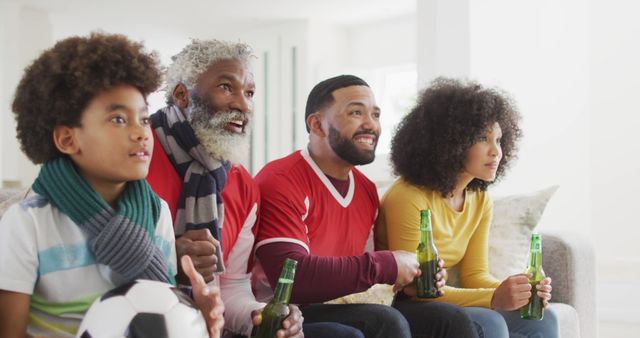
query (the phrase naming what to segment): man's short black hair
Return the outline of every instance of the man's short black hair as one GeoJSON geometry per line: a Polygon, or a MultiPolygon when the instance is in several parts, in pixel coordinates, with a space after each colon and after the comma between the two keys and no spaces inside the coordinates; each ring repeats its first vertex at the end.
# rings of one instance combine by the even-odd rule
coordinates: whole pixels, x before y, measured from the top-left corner
{"type": "Polygon", "coordinates": [[[334,102],[332,94],[335,90],[352,86],[363,86],[370,87],[365,81],[358,77],[351,75],[340,75],[335,77],[327,79],[317,84],[311,91],[307,100],[305,114],[305,123],[307,132],[310,132],[310,128],[306,122],[308,116],[321,110],[326,108],[334,102]]]}

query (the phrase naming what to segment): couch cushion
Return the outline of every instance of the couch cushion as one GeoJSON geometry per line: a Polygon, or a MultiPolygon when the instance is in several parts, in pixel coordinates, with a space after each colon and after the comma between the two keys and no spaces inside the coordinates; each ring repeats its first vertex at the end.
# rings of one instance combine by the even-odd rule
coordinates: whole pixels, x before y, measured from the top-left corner
{"type": "Polygon", "coordinates": [[[9,207],[24,198],[29,191],[29,189],[0,189],[0,219],[4,213],[9,207]]]}
{"type": "Polygon", "coordinates": [[[531,235],[537,225],[549,199],[559,186],[552,186],[545,189],[528,194],[514,195],[495,199],[493,217],[489,237],[489,269],[492,275],[501,280],[511,275],[522,272],[526,267],[531,235]]]}
{"type": "Polygon", "coordinates": [[[558,319],[559,326],[560,332],[560,337],[565,338],[580,338],[580,328],[578,315],[576,310],[571,305],[560,303],[552,303],[549,305],[556,315],[558,319]]]}

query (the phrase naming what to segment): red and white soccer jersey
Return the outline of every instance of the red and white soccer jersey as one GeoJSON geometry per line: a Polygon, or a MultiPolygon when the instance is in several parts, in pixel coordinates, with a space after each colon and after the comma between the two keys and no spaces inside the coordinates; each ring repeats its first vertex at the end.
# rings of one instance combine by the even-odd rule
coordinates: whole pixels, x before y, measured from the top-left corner
{"type": "MultiPolygon", "coordinates": [[[[251,311],[262,308],[264,304],[256,301],[251,291],[250,274],[253,259],[252,250],[257,230],[260,196],[258,186],[245,168],[240,165],[233,165],[229,171],[226,184],[222,194],[224,205],[224,217],[222,227],[222,235],[223,257],[225,265],[225,271],[219,278],[222,298],[225,303],[225,329],[235,333],[249,335],[252,328],[251,311]]],[[[156,137],[154,137],[154,149],[147,179],[153,190],[168,203],[174,220],[177,210],[180,196],[183,186],[183,180],[176,171],[156,137]]]]}
{"type": "MultiPolygon", "coordinates": [[[[222,238],[225,267],[238,272],[238,263],[244,267],[244,273],[248,272],[247,265],[257,230],[257,223],[260,199],[260,192],[254,180],[244,167],[240,165],[233,165],[229,170],[226,184],[222,194],[224,205],[224,218],[222,228],[222,238]]],[[[183,185],[183,181],[176,171],[163,149],[161,144],[154,137],[154,149],[147,179],[152,188],[161,198],[167,202],[171,210],[172,218],[175,218],[183,185]]]]}
{"type": "Polygon", "coordinates": [[[257,237],[256,249],[263,245],[276,242],[288,242],[300,245],[310,254],[317,256],[345,256],[362,255],[370,232],[375,221],[379,201],[375,185],[356,169],[352,169],[349,174],[349,187],[346,196],[341,195],[309,155],[308,150],[304,149],[286,157],[267,164],[255,178],[260,188],[262,197],[260,228],[257,237]]]}

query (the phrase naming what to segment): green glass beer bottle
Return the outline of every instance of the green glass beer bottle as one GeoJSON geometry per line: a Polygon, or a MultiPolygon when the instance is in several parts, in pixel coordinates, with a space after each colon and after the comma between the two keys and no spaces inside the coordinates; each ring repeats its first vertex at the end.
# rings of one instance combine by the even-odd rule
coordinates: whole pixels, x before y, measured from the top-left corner
{"type": "Polygon", "coordinates": [[[265,307],[262,312],[262,322],[256,329],[255,334],[251,337],[258,338],[271,338],[275,337],[277,331],[281,328],[282,322],[289,314],[289,308],[288,306],[293,286],[297,261],[289,258],[284,261],[283,268],[274,292],[274,297],[265,307]]]}
{"type": "Polygon", "coordinates": [[[543,320],[544,310],[542,299],[537,294],[536,286],[546,277],[542,268],[542,258],[541,239],[539,234],[534,233],[531,237],[531,242],[529,262],[526,272],[531,275],[529,282],[531,285],[531,296],[528,304],[520,308],[520,318],[534,320],[543,320]]]}
{"type": "Polygon", "coordinates": [[[422,298],[435,298],[439,296],[437,288],[435,284],[435,275],[438,270],[438,253],[433,240],[431,218],[431,211],[428,209],[420,211],[421,218],[420,227],[420,241],[417,250],[417,257],[422,274],[416,278],[417,293],[417,297],[422,298]]]}

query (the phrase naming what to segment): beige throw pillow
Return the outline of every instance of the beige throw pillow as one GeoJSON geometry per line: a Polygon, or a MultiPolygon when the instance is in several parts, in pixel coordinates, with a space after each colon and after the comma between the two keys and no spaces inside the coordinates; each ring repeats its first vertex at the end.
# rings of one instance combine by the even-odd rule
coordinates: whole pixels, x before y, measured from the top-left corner
{"type": "Polygon", "coordinates": [[[393,291],[393,286],[385,284],[375,284],[366,291],[349,295],[325,302],[325,304],[374,304],[391,305],[393,301],[395,293],[393,291]]]}
{"type": "MultiPolygon", "coordinates": [[[[531,193],[519,195],[513,195],[496,198],[494,202],[493,218],[490,230],[488,260],[490,273],[501,281],[511,275],[523,272],[526,267],[531,234],[535,229],[548,201],[559,187],[555,185],[545,189],[531,193]]],[[[447,270],[448,274],[447,285],[456,287],[460,287],[458,266],[447,270]]]]}
{"type": "Polygon", "coordinates": [[[494,204],[493,218],[489,236],[489,269],[491,274],[500,280],[517,273],[523,272],[526,267],[531,235],[544,211],[548,201],[559,187],[555,185],[542,190],[527,194],[507,196],[495,199],[494,204]]]}

